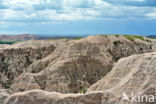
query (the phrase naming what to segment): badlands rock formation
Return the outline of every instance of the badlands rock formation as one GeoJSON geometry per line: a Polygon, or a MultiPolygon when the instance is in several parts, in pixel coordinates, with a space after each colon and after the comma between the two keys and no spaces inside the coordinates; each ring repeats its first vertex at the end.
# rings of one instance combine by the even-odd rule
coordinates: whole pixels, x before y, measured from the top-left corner
{"type": "Polygon", "coordinates": [[[41,90],[34,90],[23,92],[13,94],[9,96],[4,100],[4,104],[155,104],[156,95],[155,88],[156,90],[156,79],[155,81],[156,75],[156,52],[152,52],[154,53],[148,53],[139,55],[135,55],[125,58],[120,59],[117,64],[115,64],[114,68],[103,78],[92,86],[91,86],[86,94],[62,94],[53,92],[49,92],[41,90]],[[131,100],[132,98],[131,94],[133,91],[134,95],[141,96],[147,96],[147,100],[146,97],[142,100],[140,100],[137,96],[135,100],[131,100]],[[127,95],[127,100],[123,99],[123,93],[127,95]],[[150,98],[149,96],[154,96],[155,98],[152,100],[148,99],[150,98]],[[141,95],[138,95],[139,92],[141,95]]]}
{"type": "Polygon", "coordinates": [[[6,99],[10,96],[10,92],[8,90],[0,89],[0,104],[4,104],[5,99],[6,99]]]}
{"type": "MultiPolygon", "coordinates": [[[[123,92],[131,96],[132,92],[133,93],[136,95],[139,93],[150,95],[155,95],[156,98],[156,79],[155,81],[156,75],[156,52],[152,53],[148,53],[139,55],[134,55],[127,58],[124,58],[118,61],[118,62],[114,67],[110,73],[109,73],[102,79],[93,85],[88,89],[88,92],[95,91],[103,91],[112,93],[116,96],[121,96],[123,92]]],[[[151,104],[155,104],[156,102],[155,100],[155,103],[149,103],[151,104]]]]}
{"type": "Polygon", "coordinates": [[[0,49],[0,84],[5,88],[9,88],[11,84],[12,84],[14,79],[24,72],[24,70],[26,70],[28,66],[32,64],[34,61],[39,60],[47,56],[53,51],[54,51],[55,47],[54,45],[44,42],[44,43],[41,41],[31,41],[24,43],[25,42],[18,43],[20,44],[11,45],[7,45],[4,47],[0,49]]]}
{"type": "Polygon", "coordinates": [[[78,40],[55,40],[57,41],[51,40],[41,41],[33,40],[25,42],[21,42],[11,45],[7,45],[0,49],[0,83],[3,88],[10,88],[14,92],[22,92],[27,90],[40,89],[48,91],[54,91],[64,93],[76,93],[84,91],[93,84],[99,80],[109,72],[112,68],[114,63],[120,58],[129,56],[133,54],[138,54],[151,51],[149,48],[153,43],[153,52],[155,49],[155,41],[153,40],[147,41],[136,39],[132,41],[128,39],[123,36],[91,36],[86,38],[78,40]]]}
{"type": "Polygon", "coordinates": [[[97,104],[95,103],[99,104],[100,103],[99,101],[101,100],[102,94],[101,92],[97,92],[86,94],[87,95],[81,94],[62,94],[53,92],[49,92],[40,90],[33,90],[31,91],[24,92],[20,93],[17,93],[12,95],[6,99],[4,104],[97,104]]]}

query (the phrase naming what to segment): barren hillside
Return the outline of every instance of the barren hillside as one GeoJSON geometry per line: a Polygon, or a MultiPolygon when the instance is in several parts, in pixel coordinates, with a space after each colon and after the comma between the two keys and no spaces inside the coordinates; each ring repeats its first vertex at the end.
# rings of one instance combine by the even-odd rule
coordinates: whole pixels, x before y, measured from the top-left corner
{"type": "Polygon", "coordinates": [[[9,96],[9,92],[2,90],[0,92],[0,101],[4,104],[21,104],[22,101],[22,104],[33,104],[52,104],[68,103],[73,104],[77,103],[86,104],[155,104],[155,99],[153,100],[148,100],[149,98],[141,100],[140,101],[138,97],[137,96],[135,100],[131,100],[131,93],[134,92],[134,96],[136,93],[136,95],[141,92],[141,95],[137,95],[139,96],[144,95],[142,96],[148,95],[152,96],[151,95],[155,96],[156,80],[155,82],[156,72],[155,68],[156,66],[156,52],[152,52],[154,53],[149,53],[138,55],[134,55],[126,58],[120,59],[116,65],[114,67],[106,76],[89,88],[88,92],[85,94],[62,94],[53,92],[49,92],[41,90],[34,90],[23,92],[17,93],[10,95],[9,96]],[[128,100],[124,99],[123,98],[123,93],[128,95],[127,96],[128,100]]]}
{"type": "MultiPolygon", "coordinates": [[[[111,94],[116,98],[121,97],[120,94],[123,90],[127,92],[132,90],[137,91],[150,89],[152,85],[155,86],[155,81],[153,80],[155,76],[155,65],[154,61],[155,53],[151,53],[151,52],[156,50],[156,40],[138,36],[131,36],[109,35],[111,36],[103,35],[99,36],[90,36],[86,38],[73,40],[64,39],[60,40],[31,40],[26,42],[22,42],[16,43],[12,45],[2,45],[0,49],[0,88],[2,89],[0,92],[0,99],[4,99],[13,94],[7,101],[7,104],[11,104],[11,102],[19,96],[16,104],[20,104],[20,99],[24,100],[26,104],[29,99],[29,94],[31,94],[34,98],[37,97],[36,103],[33,99],[33,101],[29,104],[38,104],[37,101],[43,101],[39,97],[38,94],[42,93],[43,100],[44,102],[46,96],[44,94],[49,93],[45,91],[51,92],[70,93],[80,93],[88,91],[88,92],[97,91],[105,91],[103,92],[96,92],[100,96],[108,97],[106,93],[111,94]],[[36,91],[30,91],[28,90],[41,89],[36,91]],[[122,59],[116,64],[116,63],[121,57],[122,59]],[[22,96],[26,96],[23,98],[20,98],[22,96]],[[144,53],[148,53],[150,54],[142,54],[144,53]],[[127,59],[122,57],[128,57],[127,59]],[[19,92],[25,92],[23,93],[17,93],[19,92]],[[25,98],[28,95],[28,99],[25,98]],[[130,57],[127,56],[135,55],[130,57]],[[136,55],[133,54],[140,54],[136,55]]],[[[79,95],[85,98],[87,97],[90,103],[88,95],[79,95]]],[[[78,95],[71,95],[70,99],[75,96],[77,100],[78,95]]],[[[66,95],[59,94],[59,98],[66,95]]],[[[94,93],[90,96],[97,96],[94,93]]],[[[50,104],[50,100],[45,104],[50,104]]],[[[47,99],[56,99],[52,97],[47,99]]],[[[97,101],[100,101],[98,96],[97,101]]],[[[48,96],[51,96],[50,92],[48,96]]],[[[86,100],[81,100],[86,102],[87,98],[86,100]]],[[[67,99],[68,102],[68,96],[67,99]]]]}
{"type": "Polygon", "coordinates": [[[20,42],[12,45],[8,45],[4,47],[0,50],[0,57],[1,63],[0,67],[1,75],[1,86],[5,88],[9,88],[16,92],[34,89],[41,89],[49,91],[54,91],[58,92],[67,93],[72,92],[77,93],[88,88],[89,87],[108,73],[112,68],[114,63],[120,58],[129,56],[133,54],[138,54],[148,52],[150,51],[150,46],[155,43],[151,40],[150,42],[137,39],[136,38],[134,42],[130,40],[124,36],[91,36],[86,38],[78,40],[61,40],[51,41],[53,40],[45,41],[33,40],[25,42],[20,42]]]}

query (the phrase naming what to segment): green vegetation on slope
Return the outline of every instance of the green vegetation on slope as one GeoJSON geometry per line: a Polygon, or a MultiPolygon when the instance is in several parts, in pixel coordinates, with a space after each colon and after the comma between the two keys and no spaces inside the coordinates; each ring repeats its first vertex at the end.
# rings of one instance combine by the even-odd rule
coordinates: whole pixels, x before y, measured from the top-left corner
{"type": "Polygon", "coordinates": [[[132,36],[135,38],[142,40],[142,41],[151,42],[151,40],[147,39],[146,38],[145,40],[143,36],[132,36]]]}
{"type": "Polygon", "coordinates": [[[143,36],[139,36],[135,35],[133,37],[144,41],[145,40],[143,36]]]}
{"type": "Polygon", "coordinates": [[[76,39],[72,39],[75,40],[81,40],[83,38],[74,38],[76,39]]]}
{"type": "Polygon", "coordinates": [[[128,35],[124,35],[125,38],[131,41],[134,41],[135,40],[132,36],[128,35]]]}
{"type": "Polygon", "coordinates": [[[17,42],[14,41],[0,41],[0,44],[13,44],[17,42]]]}
{"type": "Polygon", "coordinates": [[[134,41],[135,39],[139,39],[143,41],[150,42],[152,41],[148,39],[146,39],[142,36],[132,35],[124,35],[125,38],[131,41],[134,41]]]}

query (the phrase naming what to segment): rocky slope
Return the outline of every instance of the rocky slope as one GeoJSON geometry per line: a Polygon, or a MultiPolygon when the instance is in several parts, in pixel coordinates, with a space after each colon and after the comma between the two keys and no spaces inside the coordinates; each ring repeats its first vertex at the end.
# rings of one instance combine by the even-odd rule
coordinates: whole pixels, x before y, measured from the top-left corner
{"type": "Polygon", "coordinates": [[[39,89],[50,91],[54,91],[64,93],[76,93],[84,91],[93,84],[99,80],[109,72],[112,68],[114,63],[120,58],[129,56],[133,54],[137,54],[151,51],[149,47],[152,45],[154,52],[155,48],[155,41],[153,40],[147,41],[136,39],[132,41],[124,36],[92,36],[79,40],[71,40],[41,41],[37,41],[33,40],[25,42],[22,42],[11,45],[7,45],[0,49],[0,61],[1,59],[0,68],[0,83],[2,88],[10,88],[14,92],[24,91],[28,90],[39,89]]]}
{"type": "Polygon", "coordinates": [[[47,56],[53,51],[54,51],[55,47],[53,44],[46,44],[46,42],[38,41],[28,41],[30,42],[25,42],[27,43],[22,42],[18,44],[10,45],[6,45],[5,47],[1,48],[0,53],[0,84],[5,88],[9,88],[12,83],[14,79],[24,72],[24,70],[26,70],[28,66],[32,64],[34,62],[43,58],[47,56]],[[44,45],[42,45],[43,42],[44,45]]]}
{"type": "Polygon", "coordinates": [[[53,104],[51,103],[58,104],[62,103],[64,104],[66,103],[75,104],[79,103],[84,104],[154,104],[156,103],[155,99],[153,100],[149,100],[149,96],[154,96],[156,99],[155,87],[156,89],[156,83],[155,79],[156,75],[156,52],[152,52],[152,53],[141,54],[139,55],[135,55],[125,58],[120,59],[118,62],[108,74],[98,82],[91,86],[86,94],[62,94],[53,92],[49,92],[41,90],[34,90],[23,92],[13,94],[8,96],[8,94],[3,92],[4,99],[3,102],[5,104],[28,104],[29,101],[29,104],[53,104]],[[138,100],[140,99],[136,96],[148,96],[147,101],[145,98],[142,100],[138,100]],[[132,98],[131,93],[133,92],[135,96],[136,94],[135,100],[131,100],[132,98]],[[127,95],[128,99],[123,99],[123,94],[127,95]],[[137,94],[140,93],[139,95],[137,94]]]}
{"type": "Polygon", "coordinates": [[[29,101],[29,104],[70,104],[68,103],[73,104],[91,104],[100,103],[99,101],[101,100],[102,94],[103,93],[97,92],[96,92],[84,95],[85,94],[62,94],[53,92],[49,92],[40,90],[34,90],[30,91],[19,93],[14,94],[8,97],[3,103],[6,104],[28,104],[29,101]]]}
{"type": "Polygon", "coordinates": [[[156,79],[155,81],[156,73],[156,52],[152,52],[154,53],[149,53],[138,55],[134,55],[127,58],[123,58],[120,60],[118,62],[113,68],[111,72],[109,73],[102,79],[93,85],[88,89],[88,92],[93,91],[104,91],[106,90],[115,92],[117,94],[123,91],[127,92],[128,93],[133,91],[134,92],[144,91],[144,90],[156,87],[156,79]]]}
{"type": "Polygon", "coordinates": [[[2,89],[0,89],[0,104],[4,104],[4,102],[10,95],[10,91],[2,89]]]}
{"type": "MultiPolygon", "coordinates": [[[[111,93],[113,93],[113,95],[119,97],[117,98],[121,98],[121,95],[124,93],[128,95],[129,96],[129,100],[131,100],[131,94],[137,95],[140,96],[140,95],[145,96],[148,95],[148,97],[152,95],[153,96],[155,96],[154,100],[151,100],[154,102],[150,102],[148,98],[147,100],[144,96],[144,100],[145,103],[143,104],[155,104],[156,102],[156,79],[155,81],[156,75],[156,52],[152,53],[146,53],[146,54],[130,56],[131,57],[121,59],[114,67],[110,73],[109,73],[102,79],[93,85],[88,89],[88,92],[97,91],[103,91],[111,93]]],[[[139,101],[139,97],[138,99],[135,101],[139,101]]],[[[143,103],[142,101],[141,104],[143,103]]]]}

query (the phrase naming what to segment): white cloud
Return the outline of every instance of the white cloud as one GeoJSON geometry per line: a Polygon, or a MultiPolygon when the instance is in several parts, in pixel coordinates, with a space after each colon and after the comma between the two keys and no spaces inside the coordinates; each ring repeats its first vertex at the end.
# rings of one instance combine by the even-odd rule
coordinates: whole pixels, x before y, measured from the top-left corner
{"type": "Polygon", "coordinates": [[[29,19],[36,18],[36,14],[35,13],[27,14],[25,12],[19,11],[15,11],[10,9],[8,10],[2,10],[0,11],[1,15],[0,14],[1,19],[0,20],[5,20],[3,21],[7,20],[5,21],[10,20],[18,20],[29,19]]]}
{"type": "MultiPolygon", "coordinates": [[[[113,19],[117,19],[122,18],[120,19],[139,18],[143,18],[150,17],[155,19],[156,12],[150,12],[156,7],[144,7],[117,5],[109,3],[104,0],[2,0],[0,4],[2,4],[8,7],[10,9],[1,10],[0,8],[0,22],[11,21],[27,21],[27,22],[31,21],[36,21],[45,23],[46,22],[66,21],[81,20],[102,19],[109,18],[113,19]]],[[[135,1],[144,2],[144,0],[126,0],[129,1],[135,1]]]]}
{"type": "Polygon", "coordinates": [[[40,4],[41,2],[41,0],[3,0],[3,3],[6,5],[12,5],[25,4],[30,4],[31,5],[36,4],[40,4]]]}
{"type": "Polygon", "coordinates": [[[154,9],[153,12],[145,14],[145,16],[146,16],[152,19],[156,19],[156,9],[154,9]]]}

